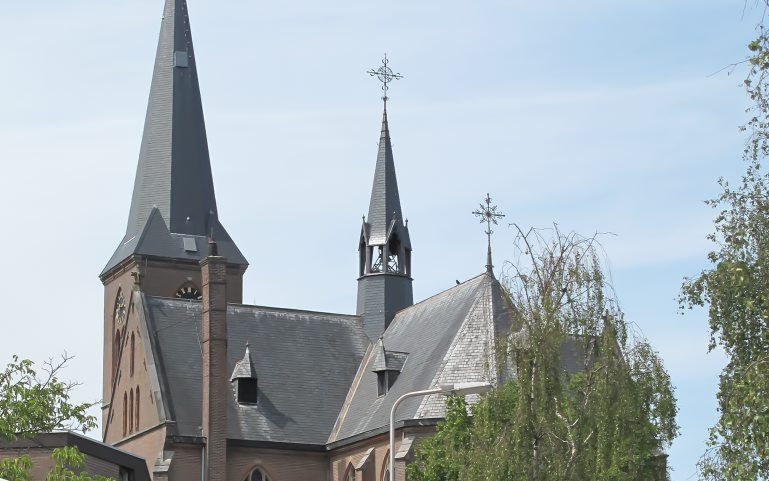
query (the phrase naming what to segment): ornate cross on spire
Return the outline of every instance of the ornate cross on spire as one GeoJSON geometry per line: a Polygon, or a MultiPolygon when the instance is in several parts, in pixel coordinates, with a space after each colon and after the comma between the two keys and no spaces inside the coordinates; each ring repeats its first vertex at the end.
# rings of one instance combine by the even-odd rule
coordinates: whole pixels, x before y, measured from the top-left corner
{"type": "Polygon", "coordinates": [[[491,224],[498,225],[497,219],[500,218],[505,217],[505,215],[497,211],[498,207],[496,205],[492,205],[492,199],[488,193],[484,200],[485,204],[480,204],[480,208],[472,212],[473,214],[479,217],[481,223],[485,222],[487,225],[486,233],[488,241],[487,262],[486,267],[488,272],[492,272],[493,267],[491,249],[491,236],[494,232],[491,228],[491,224]]]}
{"type": "Polygon", "coordinates": [[[389,98],[387,94],[389,87],[388,85],[391,81],[403,78],[401,74],[394,72],[388,65],[389,61],[385,52],[382,62],[383,65],[377,69],[371,69],[366,72],[371,76],[376,76],[383,85],[382,88],[384,94],[382,98],[386,110],[387,101],[389,98]]]}

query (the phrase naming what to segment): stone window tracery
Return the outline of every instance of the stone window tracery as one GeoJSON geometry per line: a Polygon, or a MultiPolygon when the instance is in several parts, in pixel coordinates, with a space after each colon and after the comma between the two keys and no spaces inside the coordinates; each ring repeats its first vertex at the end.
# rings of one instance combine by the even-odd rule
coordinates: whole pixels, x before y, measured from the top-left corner
{"type": "Polygon", "coordinates": [[[245,477],[243,481],[273,481],[260,467],[256,467],[245,477]]]}
{"type": "Polygon", "coordinates": [[[347,470],[343,479],[343,481],[356,481],[356,475],[354,467],[351,462],[347,468],[347,470]]]}
{"type": "Polygon", "coordinates": [[[387,451],[387,452],[384,459],[382,470],[381,481],[390,481],[389,461],[390,451],[387,451]]]}

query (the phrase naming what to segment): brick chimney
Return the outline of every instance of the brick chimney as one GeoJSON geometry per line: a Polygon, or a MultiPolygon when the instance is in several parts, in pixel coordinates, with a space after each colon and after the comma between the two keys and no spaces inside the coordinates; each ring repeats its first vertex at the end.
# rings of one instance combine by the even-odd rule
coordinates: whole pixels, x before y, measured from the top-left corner
{"type": "Polygon", "coordinates": [[[206,438],[205,481],[226,481],[227,410],[228,374],[227,360],[226,279],[226,259],[218,255],[217,244],[210,239],[208,254],[200,263],[202,274],[202,329],[203,371],[202,434],[206,438]]]}

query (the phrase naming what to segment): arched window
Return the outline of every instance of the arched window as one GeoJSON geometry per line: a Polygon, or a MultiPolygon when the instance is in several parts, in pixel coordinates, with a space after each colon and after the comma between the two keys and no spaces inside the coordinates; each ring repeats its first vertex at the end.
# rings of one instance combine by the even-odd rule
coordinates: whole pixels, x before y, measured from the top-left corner
{"type": "Polygon", "coordinates": [[[354,466],[350,463],[347,468],[347,469],[343,478],[343,481],[354,481],[356,480],[356,476],[354,466]]]}
{"type": "Polygon", "coordinates": [[[139,430],[140,420],[140,389],[137,385],[136,391],[135,408],[135,430],[137,431],[139,430]]]}
{"type": "Polygon", "coordinates": [[[123,405],[123,436],[125,437],[127,434],[127,430],[128,410],[128,399],[127,394],[128,393],[124,392],[123,405]]]}
{"type": "Polygon", "coordinates": [[[117,374],[118,362],[120,349],[121,333],[118,328],[115,335],[112,354],[113,358],[113,379],[117,374]]]}
{"type": "Polygon", "coordinates": [[[126,322],[127,310],[126,304],[122,289],[119,289],[116,296],[113,314],[113,328],[115,335],[112,353],[113,377],[117,375],[118,362],[120,351],[121,332],[126,322]]]}
{"type": "Polygon", "coordinates": [[[381,481],[390,481],[389,460],[390,454],[389,450],[388,450],[385,456],[381,472],[382,473],[381,477],[381,481]]]}
{"type": "Polygon", "coordinates": [[[272,481],[272,478],[265,473],[263,469],[256,467],[245,477],[243,481],[272,481]]]}
{"type": "Polygon", "coordinates": [[[128,420],[129,428],[129,433],[133,432],[134,424],[134,394],[133,389],[130,390],[129,399],[129,416],[128,420]]]}
{"type": "Polygon", "coordinates": [[[130,344],[130,374],[131,378],[134,374],[135,356],[135,336],[133,332],[131,333],[130,344]]]}

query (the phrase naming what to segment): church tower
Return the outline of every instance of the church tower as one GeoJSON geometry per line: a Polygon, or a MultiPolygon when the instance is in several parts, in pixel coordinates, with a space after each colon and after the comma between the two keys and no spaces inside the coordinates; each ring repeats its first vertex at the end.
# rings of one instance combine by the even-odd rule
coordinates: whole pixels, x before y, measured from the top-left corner
{"type": "Polygon", "coordinates": [[[104,399],[109,400],[118,361],[127,336],[125,319],[134,299],[133,292],[139,292],[152,296],[198,300],[202,297],[201,261],[207,256],[207,238],[216,238],[220,256],[226,259],[227,302],[242,303],[242,277],[249,264],[219,220],[214,189],[198,76],[186,0],[165,0],[164,9],[141,145],[125,235],[100,275],[105,290],[104,327],[104,399]]]}
{"type": "MultiPolygon", "coordinates": [[[[150,295],[172,297],[198,297],[200,285],[198,263],[205,257],[207,237],[212,235],[216,239],[222,256],[227,258],[237,276],[242,276],[248,263],[219,221],[214,189],[195,58],[186,0],[166,0],[133,193],[125,236],[100,275],[105,285],[119,273],[128,269],[138,270],[143,290],[150,295]]],[[[234,302],[240,301],[243,288],[237,282],[231,288],[234,302]]]]}
{"type": "MultiPolygon", "coordinates": [[[[359,245],[359,272],[357,302],[357,314],[363,317],[364,330],[371,341],[376,341],[387,328],[397,312],[413,304],[411,257],[412,250],[407,223],[404,219],[401,209],[388,122],[386,102],[387,98],[385,89],[385,103],[376,165],[368,215],[363,222],[359,245]]],[[[392,75],[385,62],[384,69],[385,75],[392,75]]]]}

